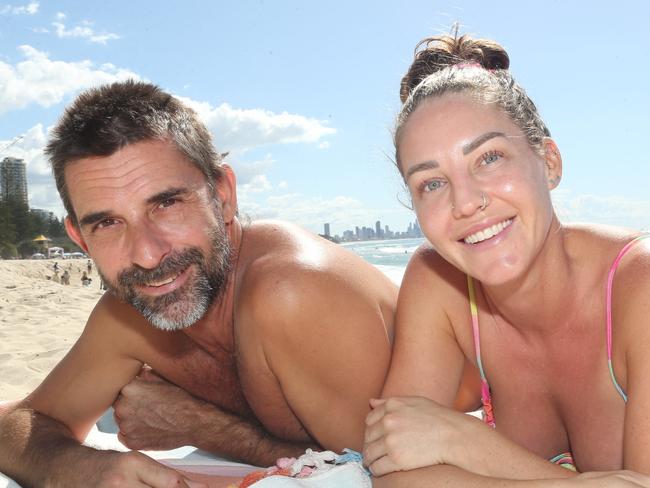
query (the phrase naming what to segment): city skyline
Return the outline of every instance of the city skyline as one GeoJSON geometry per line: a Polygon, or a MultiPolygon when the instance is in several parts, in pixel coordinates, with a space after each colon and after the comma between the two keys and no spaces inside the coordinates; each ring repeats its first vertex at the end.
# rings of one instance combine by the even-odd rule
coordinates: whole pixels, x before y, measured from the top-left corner
{"type": "Polygon", "coordinates": [[[382,227],[380,220],[376,220],[374,227],[359,226],[355,226],[354,230],[350,229],[344,230],[341,235],[338,234],[332,235],[330,223],[323,223],[323,234],[318,234],[336,242],[352,242],[357,241],[380,240],[402,239],[411,238],[422,238],[423,236],[417,219],[409,223],[406,231],[393,231],[387,223],[382,227]]]}

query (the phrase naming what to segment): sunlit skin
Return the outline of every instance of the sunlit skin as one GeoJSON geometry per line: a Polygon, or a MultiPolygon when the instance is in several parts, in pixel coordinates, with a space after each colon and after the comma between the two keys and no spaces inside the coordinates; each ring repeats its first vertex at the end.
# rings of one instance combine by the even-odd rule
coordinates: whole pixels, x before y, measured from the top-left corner
{"type": "Polygon", "coordinates": [[[553,149],[546,158],[532,149],[523,133],[506,115],[493,107],[473,102],[466,97],[450,95],[442,98],[427,101],[416,109],[400,132],[398,143],[400,162],[422,230],[436,250],[450,263],[486,284],[502,284],[521,276],[538,253],[555,219],[548,189],[554,187],[549,182],[550,175],[559,175],[561,161],[551,140],[544,143],[553,149]],[[465,243],[465,238],[500,223],[508,226],[492,238],[475,244],[465,243]],[[483,192],[488,206],[481,211],[483,192]]]}
{"type": "MultiPolygon", "coordinates": [[[[202,172],[186,160],[176,151],[169,151],[168,144],[157,141],[130,145],[106,158],[86,158],[71,164],[66,170],[66,179],[70,192],[70,197],[77,214],[79,229],[68,223],[68,231],[94,259],[102,273],[111,283],[116,283],[119,272],[134,266],[150,270],[155,269],[170,253],[194,246],[208,254],[210,245],[205,229],[217,226],[215,211],[218,203],[202,172]]],[[[164,295],[185,285],[195,271],[191,265],[178,275],[164,277],[147,286],[137,286],[139,294],[153,297],[164,295]]]]}

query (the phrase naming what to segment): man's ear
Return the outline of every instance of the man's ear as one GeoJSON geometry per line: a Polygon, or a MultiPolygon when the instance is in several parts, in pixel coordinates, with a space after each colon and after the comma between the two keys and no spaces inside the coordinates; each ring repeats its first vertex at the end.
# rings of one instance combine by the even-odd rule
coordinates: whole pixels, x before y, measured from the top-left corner
{"type": "Polygon", "coordinates": [[[82,236],[81,237],[80,229],[74,224],[72,222],[69,216],[66,216],[64,220],[65,229],[70,239],[87,253],[88,252],[88,248],[82,236]]]}
{"type": "Polygon", "coordinates": [[[542,143],[544,155],[543,156],[545,160],[545,173],[548,183],[549,190],[556,188],[558,186],[562,176],[562,158],[559,150],[555,142],[550,138],[545,138],[542,143]]]}
{"type": "Polygon", "coordinates": [[[218,202],[221,206],[223,220],[225,224],[230,224],[237,213],[236,177],[231,167],[225,163],[220,166],[220,175],[218,179],[213,182],[218,202]]]}

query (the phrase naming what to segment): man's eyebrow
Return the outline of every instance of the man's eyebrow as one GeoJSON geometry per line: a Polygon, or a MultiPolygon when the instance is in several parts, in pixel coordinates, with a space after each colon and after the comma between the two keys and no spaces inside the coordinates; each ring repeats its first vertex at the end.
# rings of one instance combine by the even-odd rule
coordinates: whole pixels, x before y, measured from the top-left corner
{"type": "Polygon", "coordinates": [[[158,193],[148,198],[146,201],[147,204],[152,204],[159,203],[179,195],[185,194],[189,192],[188,188],[180,187],[171,188],[158,193]]]}
{"type": "Polygon", "coordinates": [[[505,133],[497,131],[491,131],[493,132],[488,132],[478,137],[471,142],[466,145],[462,147],[463,154],[466,155],[470,153],[483,144],[489,140],[496,137],[507,137],[505,133]]]}
{"type": "Polygon", "coordinates": [[[409,168],[405,175],[405,180],[407,180],[415,173],[421,171],[438,168],[439,164],[434,160],[429,160],[416,164],[409,168]]]}
{"type": "Polygon", "coordinates": [[[79,221],[80,227],[85,227],[101,221],[105,219],[110,217],[111,213],[110,211],[97,211],[99,212],[94,212],[86,215],[82,217],[79,221]]]}

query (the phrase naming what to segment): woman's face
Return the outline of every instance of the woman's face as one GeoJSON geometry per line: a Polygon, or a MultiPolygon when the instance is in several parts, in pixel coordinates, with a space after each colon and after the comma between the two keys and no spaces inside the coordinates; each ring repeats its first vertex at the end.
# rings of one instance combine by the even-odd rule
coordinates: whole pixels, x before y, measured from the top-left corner
{"type": "Polygon", "coordinates": [[[548,233],[554,216],[549,190],[557,184],[561,171],[561,160],[554,143],[549,139],[544,142],[545,157],[532,149],[522,131],[500,109],[473,101],[465,95],[453,94],[425,101],[413,112],[401,130],[398,145],[400,163],[422,231],[438,252],[457,268],[487,284],[500,284],[516,278],[526,271],[537,255],[548,233]]]}

